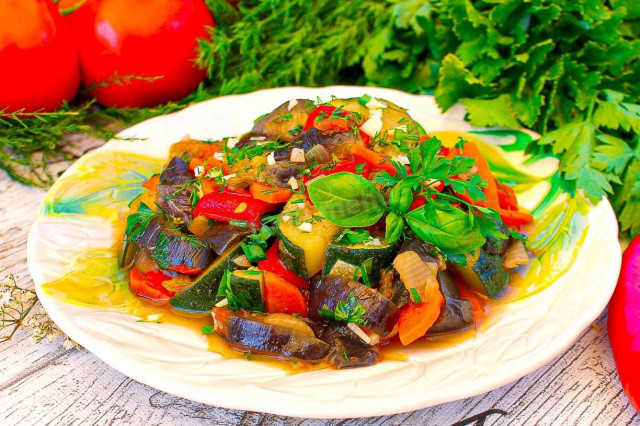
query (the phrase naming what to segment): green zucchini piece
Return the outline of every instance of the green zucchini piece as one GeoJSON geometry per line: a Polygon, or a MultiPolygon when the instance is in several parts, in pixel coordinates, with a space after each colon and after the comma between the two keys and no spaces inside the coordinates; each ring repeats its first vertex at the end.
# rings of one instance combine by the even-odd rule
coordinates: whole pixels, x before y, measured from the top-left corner
{"type": "Polygon", "coordinates": [[[484,246],[466,255],[467,259],[467,266],[465,267],[450,262],[449,267],[460,275],[470,285],[476,289],[492,298],[496,298],[504,289],[509,281],[510,277],[503,265],[503,260],[498,254],[490,254],[485,246],[484,246]]]}
{"type": "Polygon", "coordinates": [[[389,244],[383,243],[379,246],[367,245],[360,243],[349,245],[340,245],[332,242],[327,249],[322,274],[324,276],[332,274],[343,276],[352,280],[356,267],[362,265],[366,265],[370,259],[371,268],[367,272],[372,285],[375,286],[379,283],[381,275],[381,270],[386,269],[392,262],[398,250],[398,244],[389,244]]]}
{"type": "MultiPolygon", "coordinates": [[[[417,141],[421,133],[421,128],[408,113],[405,109],[385,99],[377,98],[377,100],[388,107],[381,109],[382,113],[381,119],[382,123],[381,134],[387,133],[387,140],[392,140],[394,135],[394,129],[401,128],[406,128],[406,133],[409,139],[417,141]]],[[[349,98],[345,99],[336,99],[329,102],[327,104],[360,114],[366,117],[370,116],[369,109],[358,102],[359,98],[349,98]]]]}
{"type": "Polygon", "coordinates": [[[285,267],[300,276],[307,279],[311,277],[322,270],[326,250],[334,235],[341,229],[327,221],[316,208],[306,202],[306,196],[295,194],[290,200],[283,210],[281,217],[289,215],[290,220],[280,220],[275,231],[279,241],[279,250],[280,258],[285,267]],[[299,228],[299,225],[308,220],[311,224],[311,232],[306,232],[299,228]],[[300,201],[305,202],[300,209],[300,201]]]}
{"type": "Polygon", "coordinates": [[[237,257],[243,255],[243,251],[240,242],[227,250],[223,255],[218,257],[187,289],[170,299],[170,304],[175,310],[191,314],[196,313],[208,314],[218,300],[217,296],[220,282],[226,270],[236,269],[236,265],[232,261],[237,257]]]}
{"type": "Polygon", "coordinates": [[[139,249],[138,245],[135,241],[124,240],[123,244],[120,249],[118,255],[118,264],[119,268],[124,268],[128,267],[132,264],[139,249]]]}
{"type": "Polygon", "coordinates": [[[228,305],[231,309],[264,312],[264,276],[263,271],[253,270],[235,270],[232,272],[228,272],[221,284],[218,291],[218,297],[227,299],[228,305]]]}

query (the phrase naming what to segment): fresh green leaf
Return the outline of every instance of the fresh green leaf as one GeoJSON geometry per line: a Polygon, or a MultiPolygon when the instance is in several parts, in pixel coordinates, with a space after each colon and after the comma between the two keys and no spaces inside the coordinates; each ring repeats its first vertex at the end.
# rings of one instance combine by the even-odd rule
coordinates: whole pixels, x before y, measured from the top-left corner
{"type": "Polygon", "coordinates": [[[481,246],[485,243],[485,238],[482,233],[477,220],[471,223],[470,215],[452,206],[427,204],[408,213],[405,218],[413,231],[423,240],[433,244],[444,251],[454,254],[464,254],[481,246]]]}
{"type": "Polygon", "coordinates": [[[141,202],[136,213],[132,213],[127,217],[125,231],[125,238],[129,241],[135,241],[146,229],[152,219],[156,217],[159,213],[154,211],[148,206],[145,203],[141,202]]]}
{"type": "Polygon", "coordinates": [[[396,242],[402,235],[405,227],[403,219],[401,215],[394,212],[390,212],[386,218],[386,223],[385,240],[387,244],[392,244],[396,242]]]}
{"type": "Polygon", "coordinates": [[[344,227],[364,227],[372,225],[380,219],[386,210],[385,200],[373,183],[359,175],[346,172],[341,172],[315,179],[306,186],[311,200],[327,220],[336,225],[344,227]]]}
{"type": "Polygon", "coordinates": [[[318,312],[321,317],[327,320],[343,321],[349,323],[353,323],[362,326],[366,326],[368,319],[366,316],[366,310],[356,297],[354,292],[350,292],[346,301],[340,300],[337,304],[335,310],[330,309],[326,304],[318,312]]]}

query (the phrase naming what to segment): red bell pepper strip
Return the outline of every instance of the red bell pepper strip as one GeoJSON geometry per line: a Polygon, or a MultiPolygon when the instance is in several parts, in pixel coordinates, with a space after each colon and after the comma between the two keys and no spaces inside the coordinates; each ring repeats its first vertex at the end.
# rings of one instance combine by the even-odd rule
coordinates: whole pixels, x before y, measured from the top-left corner
{"type": "Polygon", "coordinates": [[[349,132],[352,128],[352,123],[355,124],[358,129],[361,138],[365,146],[369,146],[371,139],[369,135],[359,130],[361,125],[357,125],[353,119],[353,117],[349,111],[344,110],[339,113],[339,116],[344,118],[331,117],[337,108],[330,105],[320,105],[311,112],[308,117],[302,130],[306,131],[314,127],[319,130],[339,132],[349,132]]]}
{"type": "Polygon", "coordinates": [[[272,211],[278,208],[278,204],[271,204],[264,201],[255,199],[249,192],[225,188],[221,192],[215,191],[205,195],[199,200],[194,210],[194,216],[198,216],[202,215],[210,219],[226,222],[235,221],[241,221],[249,224],[258,225],[264,213],[272,211]]]}
{"type": "Polygon", "coordinates": [[[614,359],[622,387],[635,410],[640,412],[640,354],[640,234],[631,243],[625,251],[622,258],[622,266],[617,285],[609,305],[608,314],[608,331],[614,359]]]}
{"type": "Polygon", "coordinates": [[[304,182],[306,183],[314,178],[324,175],[329,175],[341,172],[348,172],[360,175],[368,179],[370,174],[370,166],[366,161],[354,159],[344,160],[339,162],[333,166],[330,164],[319,165],[312,170],[308,176],[306,174],[303,178],[304,182]]]}
{"type": "Polygon", "coordinates": [[[177,272],[181,274],[192,275],[198,275],[203,272],[203,268],[192,268],[185,265],[179,264],[181,265],[173,265],[168,267],[168,269],[177,272]]]}
{"type": "Polygon", "coordinates": [[[265,309],[270,314],[275,313],[298,314],[304,317],[308,317],[308,312],[307,303],[299,288],[293,284],[284,279],[280,276],[270,271],[264,271],[265,309]]]}
{"type": "Polygon", "coordinates": [[[503,222],[510,227],[519,227],[526,224],[533,223],[534,219],[533,216],[528,213],[524,212],[516,211],[509,210],[497,209],[503,222]]]}
{"type": "Polygon", "coordinates": [[[268,271],[278,275],[288,282],[299,288],[304,289],[308,288],[309,284],[309,281],[299,276],[285,267],[279,256],[278,241],[277,239],[266,252],[267,259],[261,260],[258,264],[258,268],[264,271],[268,271]]]}
{"type": "Polygon", "coordinates": [[[150,271],[146,274],[141,274],[134,266],[129,273],[129,285],[131,290],[135,295],[155,301],[167,301],[176,294],[162,287],[162,282],[169,280],[169,277],[158,271],[150,271]]]}
{"type": "Polygon", "coordinates": [[[499,203],[501,209],[510,210],[518,210],[518,202],[514,190],[510,186],[506,185],[496,182],[497,186],[497,191],[499,203]]]}

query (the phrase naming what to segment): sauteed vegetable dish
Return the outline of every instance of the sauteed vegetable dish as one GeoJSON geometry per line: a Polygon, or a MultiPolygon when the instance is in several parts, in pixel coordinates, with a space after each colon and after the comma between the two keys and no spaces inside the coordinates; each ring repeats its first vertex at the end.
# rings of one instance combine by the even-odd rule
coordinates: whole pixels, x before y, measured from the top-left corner
{"type": "Polygon", "coordinates": [[[476,144],[460,138],[455,145],[443,146],[438,137],[432,137],[403,109],[386,100],[364,97],[323,102],[293,98],[255,121],[253,128],[241,137],[212,141],[184,140],[172,145],[167,167],[142,185],[148,190],[131,203],[120,258],[121,267],[129,269],[129,289],[139,297],[170,305],[174,311],[190,316],[212,315],[214,326],[204,328],[203,333],[217,333],[235,350],[342,368],[371,365],[381,360],[381,346],[395,338],[407,346],[418,339],[461,331],[475,325],[484,299],[501,297],[510,280],[510,271],[529,262],[521,231],[534,221],[531,215],[520,210],[513,190],[495,179],[476,144]]]}

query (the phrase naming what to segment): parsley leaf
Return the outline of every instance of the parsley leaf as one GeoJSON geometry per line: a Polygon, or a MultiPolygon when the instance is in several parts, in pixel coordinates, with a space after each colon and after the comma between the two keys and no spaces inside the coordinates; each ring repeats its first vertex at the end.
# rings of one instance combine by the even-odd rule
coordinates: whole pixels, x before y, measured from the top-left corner
{"type": "Polygon", "coordinates": [[[154,211],[148,206],[145,203],[141,202],[138,208],[138,211],[129,215],[126,220],[125,235],[127,241],[134,241],[145,231],[151,220],[160,213],[154,211]]]}
{"type": "Polygon", "coordinates": [[[346,301],[339,300],[334,310],[331,309],[325,304],[318,312],[322,318],[328,320],[343,321],[349,323],[353,323],[362,326],[366,326],[368,319],[366,316],[366,310],[356,297],[354,292],[350,292],[346,301]]]}

